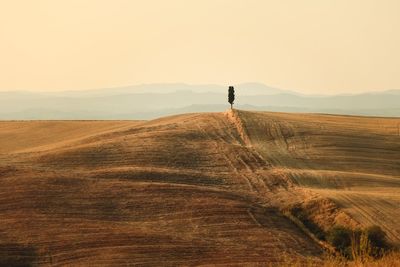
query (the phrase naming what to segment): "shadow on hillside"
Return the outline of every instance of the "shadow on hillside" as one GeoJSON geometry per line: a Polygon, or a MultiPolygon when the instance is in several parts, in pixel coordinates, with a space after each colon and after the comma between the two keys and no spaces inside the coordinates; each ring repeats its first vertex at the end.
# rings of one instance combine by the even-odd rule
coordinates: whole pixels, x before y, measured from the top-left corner
{"type": "Polygon", "coordinates": [[[35,266],[37,261],[37,253],[35,248],[31,246],[24,245],[12,243],[0,244],[0,266],[10,266],[14,267],[31,266],[35,266]]]}

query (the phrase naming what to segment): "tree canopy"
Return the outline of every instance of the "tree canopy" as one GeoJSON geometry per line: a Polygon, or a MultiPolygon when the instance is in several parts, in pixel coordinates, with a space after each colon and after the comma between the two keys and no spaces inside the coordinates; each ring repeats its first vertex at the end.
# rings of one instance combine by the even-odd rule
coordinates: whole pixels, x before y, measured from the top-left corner
{"type": "Polygon", "coordinates": [[[235,93],[234,88],[233,86],[229,86],[228,95],[228,101],[231,105],[231,107],[232,109],[233,105],[235,98],[235,93]]]}

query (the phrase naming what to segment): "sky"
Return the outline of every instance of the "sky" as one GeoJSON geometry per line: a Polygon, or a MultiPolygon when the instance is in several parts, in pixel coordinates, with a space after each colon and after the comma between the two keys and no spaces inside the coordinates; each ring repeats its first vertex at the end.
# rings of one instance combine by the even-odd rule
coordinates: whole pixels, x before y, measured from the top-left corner
{"type": "Polygon", "coordinates": [[[400,89],[400,1],[394,0],[170,0],[0,0],[0,91],[24,90],[37,91],[54,91],[104,88],[149,83],[164,83],[217,84],[226,85],[247,82],[260,82],[270,86],[298,91],[304,93],[333,94],[400,89]]]}

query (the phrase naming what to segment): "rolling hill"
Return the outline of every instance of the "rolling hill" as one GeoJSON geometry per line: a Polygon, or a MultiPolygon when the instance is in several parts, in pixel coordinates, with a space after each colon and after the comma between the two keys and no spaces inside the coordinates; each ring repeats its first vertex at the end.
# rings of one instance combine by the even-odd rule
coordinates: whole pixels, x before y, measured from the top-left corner
{"type": "Polygon", "coordinates": [[[324,250],[283,214],[284,210],[292,205],[302,205],[322,228],[327,229],[337,223],[353,226],[379,224],[388,232],[391,242],[400,244],[400,225],[396,219],[400,202],[400,153],[399,118],[385,118],[256,112],[231,111],[223,113],[184,114],[147,121],[30,121],[0,122],[0,263],[85,266],[90,265],[125,265],[130,264],[149,266],[204,265],[262,265],[282,262],[289,258],[318,262],[324,250]]]}

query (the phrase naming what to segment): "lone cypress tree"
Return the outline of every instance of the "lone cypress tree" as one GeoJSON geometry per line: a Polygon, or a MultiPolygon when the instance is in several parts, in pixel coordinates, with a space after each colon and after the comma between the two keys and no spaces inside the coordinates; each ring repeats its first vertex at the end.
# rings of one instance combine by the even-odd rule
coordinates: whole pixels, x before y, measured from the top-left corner
{"type": "Polygon", "coordinates": [[[228,95],[228,101],[231,105],[231,109],[233,108],[233,104],[235,99],[235,95],[234,88],[233,86],[229,86],[228,95]]]}

